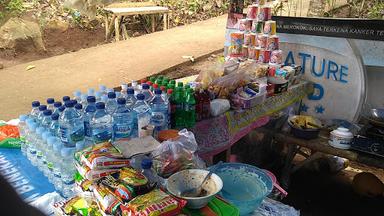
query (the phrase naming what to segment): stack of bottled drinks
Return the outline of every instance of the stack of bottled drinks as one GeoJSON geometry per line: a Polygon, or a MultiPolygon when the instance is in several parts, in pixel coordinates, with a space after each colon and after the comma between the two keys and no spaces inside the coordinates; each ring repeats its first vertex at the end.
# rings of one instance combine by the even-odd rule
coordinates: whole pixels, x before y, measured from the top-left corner
{"type": "Polygon", "coordinates": [[[100,86],[100,90],[89,89],[86,94],[76,91],[72,99],[68,96],[62,97],[62,101],[58,101],[53,98],[47,98],[46,105],[36,101],[32,102],[32,109],[29,115],[20,115],[20,135],[26,139],[21,148],[24,155],[47,176],[50,182],[67,197],[71,196],[73,191],[75,171],[74,162],[74,153],[96,143],[119,139],[140,137],[146,125],[153,125],[155,138],[159,131],[171,128],[189,128],[194,126],[196,119],[196,102],[194,90],[181,82],[176,85],[176,81],[161,77],[142,80],[139,85],[135,80],[130,85],[122,84],[120,92],[116,92],[112,89],[108,89],[104,86],[100,86]]]}

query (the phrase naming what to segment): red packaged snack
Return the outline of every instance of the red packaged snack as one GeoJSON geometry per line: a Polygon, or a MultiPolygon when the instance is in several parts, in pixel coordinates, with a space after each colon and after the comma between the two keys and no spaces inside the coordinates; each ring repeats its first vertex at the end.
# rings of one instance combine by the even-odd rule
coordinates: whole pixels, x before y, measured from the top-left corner
{"type": "Polygon", "coordinates": [[[132,200],[127,204],[120,206],[122,212],[122,216],[173,216],[179,214],[184,206],[186,205],[186,201],[179,199],[173,197],[158,189],[156,189],[149,193],[137,197],[132,200]]]}
{"type": "Polygon", "coordinates": [[[111,176],[107,176],[99,180],[98,183],[100,187],[105,187],[110,193],[115,195],[120,199],[123,201],[127,201],[125,202],[132,200],[135,196],[135,192],[133,188],[125,184],[120,182],[112,176],[110,175],[111,176]]]}

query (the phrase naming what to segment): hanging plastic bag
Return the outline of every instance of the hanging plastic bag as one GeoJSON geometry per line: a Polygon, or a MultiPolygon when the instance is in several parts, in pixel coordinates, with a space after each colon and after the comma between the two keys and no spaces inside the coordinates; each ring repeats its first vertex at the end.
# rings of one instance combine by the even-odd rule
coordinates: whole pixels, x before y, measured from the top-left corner
{"type": "Polygon", "coordinates": [[[175,173],[182,170],[194,168],[205,168],[204,162],[197,156],[196,151],[198,150],[198,146],[193,133],[184,129],[179,132],[179,136],[176,140],[168,141],[163,142],[156,150],[152,152],[152,156],[154,163],[154,168],[157,173],[162,177],[166,178],[175,173]]]}

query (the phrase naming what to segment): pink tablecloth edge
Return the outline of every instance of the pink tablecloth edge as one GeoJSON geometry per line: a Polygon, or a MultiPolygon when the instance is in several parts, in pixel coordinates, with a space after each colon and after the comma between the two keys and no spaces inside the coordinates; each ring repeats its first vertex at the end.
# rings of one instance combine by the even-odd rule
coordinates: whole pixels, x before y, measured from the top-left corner
{"type": "Polygon", "coordinates": [[[269,122],[270,118],[269,116],[262,116],[264,117],[260,117],[259,119],[248,126],[242,129],[237,133],[233,136],[229,143],[231,143],[228,145],[215,150],[208,153],[203,153],[198,155],[202,158],[205,159],[206,159],[210,158],[228,149],[243,137],[249,133],[251,131],[257,128],[261,127],[265,125],[269,122]]]}

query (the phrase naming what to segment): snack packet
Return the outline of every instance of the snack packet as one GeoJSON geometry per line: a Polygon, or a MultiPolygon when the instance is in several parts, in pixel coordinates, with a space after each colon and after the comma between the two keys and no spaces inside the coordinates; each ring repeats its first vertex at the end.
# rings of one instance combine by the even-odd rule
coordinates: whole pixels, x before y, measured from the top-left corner
{"type": "Polygon", "coordinates": [[[65,201],[58,202],[53,205],[55,210],[55,215],[82,215],[97,216],[101,216],[103,215],[99,210],[98,206],[94,198],[90,197],[75,196],[65,201]]]}
{"type": "Polygon", "coordinates": [[[126,166],[130,164],[128,159],[124,158],[124,157],[110,142],[101,143],[87,148],[86,149],[75,154],[75,159],[83,164],[87,165],[91,169],[105,169],[118,168],[126,166]]]}
{"type": "Polygon", "coordinates": [[[77,163],[75,163],[75,166],[81,176],[86,179],[93,181],[109,175],[115,173],[120,171],[117,169],[111,169],[93,170],[89,168],[89,167],[85,165],[81,165],[77,163]]]}
{"type": "Polygon", "coordinates": [[[128,201],[132,200],[136,195],[134,189],[131,187],[119,181],[112,176],[111,175],[109,176],[104,177],[98,181],[98,183],[100,187],[104,187],[107,191],[116,196],[123,201],[127,202],[128,201]]]}
{"type": "Polygon", "coordinates": [[[120,170],[119,176],[119,180],[126,185],[127,185],[133,188],[135,192],[139,195],[145,194],[151,190],[148,179],[142,174],[138,171],[130,167],[125,167],[120,170]]]}
{"type": "Polygon", "coordinates": [[[122,202],[123,201],[109,191],[105,186],[101,185],[94,185],[93,192],[94,195],[101,210],[105,212],[107,214],[118,214],[120,210],[120,206],[122,202]]]}
{"type": "Polygon", "coordinates": [[[177,199],[173,197],[158,189],[156,189],[144,195],[139,196],[135,198],[128,203],[120,206],[123,216],[171,216],[179,214],[184,206],[186,205],[186,201],[184,200],[177,199]]]}

